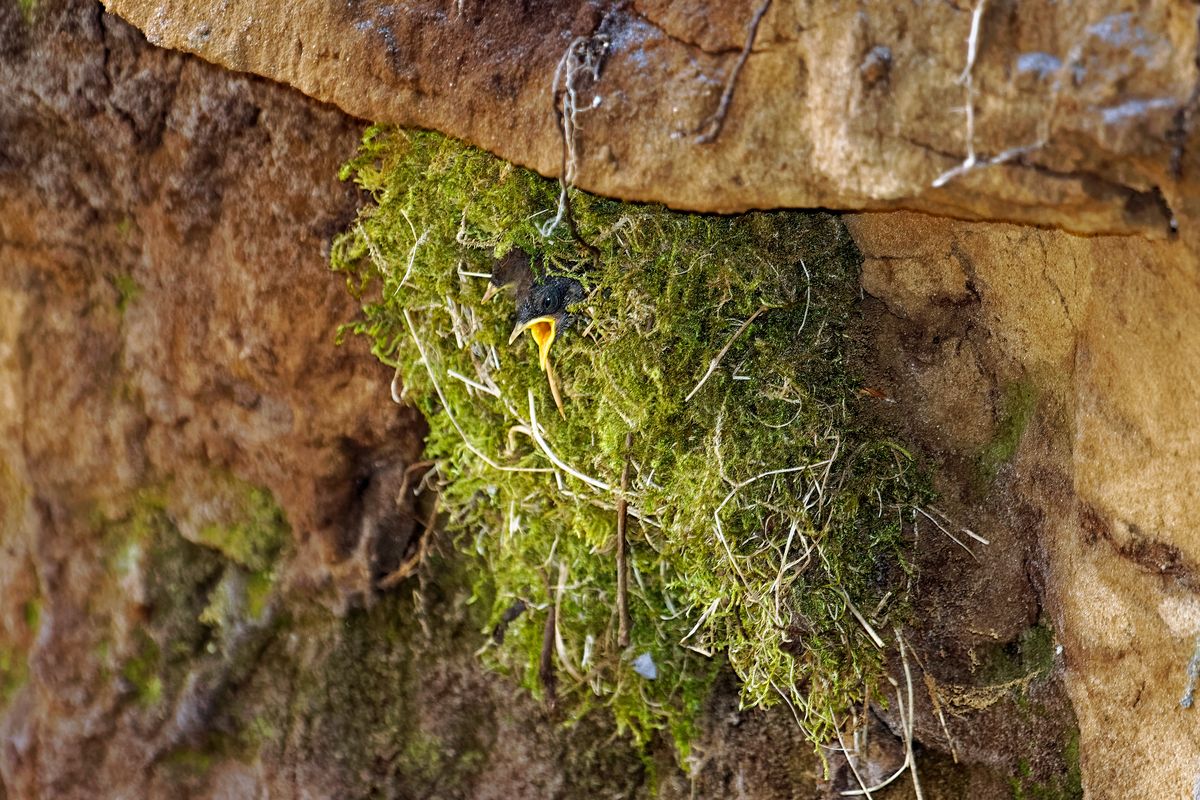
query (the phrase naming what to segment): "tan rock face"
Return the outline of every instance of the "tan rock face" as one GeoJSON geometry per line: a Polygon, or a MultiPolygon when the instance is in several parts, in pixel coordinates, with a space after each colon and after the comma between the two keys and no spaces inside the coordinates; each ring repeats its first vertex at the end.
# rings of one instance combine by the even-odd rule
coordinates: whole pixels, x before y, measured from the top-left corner
{"type": "MultiPolygon", "coordinates": [[[[978,159],[1036,144],[1011,160],[931,185],[966,157],[963,72],[972,7],[874,3],[845,9],[775,2],[766,12],[715,143],[697,144],[695,131],[717,107],[757,6],[729,3],[708,15],[650,0],[612,12],[590,3],[226,3],[111,1],[154,41],[286,82],[359,116],[438,127],[550,174],[561,167],[551,96],[554,71],[576,35],[608,41],[598,80],[578,82],[578,184],[612,194],[702,209],[779,205],[912,210],[1140,236],[1096,236],[903,212],[854,215],[877,358],[865,368],[881,404],[939,466],[942,510],[991,541],[969,555],[930,526],[921,528],[917,620],[906,633],[928,690],[918,696],[916,730],[927,797],[1003,797],[1026,759],[1039,781],[1069,763],[1068,729],[1077,724],[1088,797],[1193,797],[1200,757],[1196,710],[1180,707],[1200,630],[1198,514],[1200,385],[1200,205],[1193,143],[1196,11],[1182,5],[986,5],[972,77],[978,159]]],[[[405,476],[419,452],[421,421],[389,400],[389,374],[355,344],[331,344],[356,305],[325,269],[323,249],[360,201],[332,176],[353,149],[361,123],[286,89],[153,48],[94,4],[40,2],[27,20],[15,4],[0,4],[0,604],[0,777],[7,797],[353,795],[401,787],[412,796],[638,796],[649,791],[641,762],[598,722],[564,733],[525,696],[477,667],[478,622],[453,590],[453,559],[439,551],[420,591],[378,596],[372,585],[421,533],[405,476]],[[223,592],[245,605],[247,573],[214,545],[203,525],[229,512],[228,486],[252,486],[273,498],[288,525],[290,552],[262,617],[214,628],[223,592]],[[170,548],[140,532],[141,513],[166,530],[170,548]],[[146,637],[186,647],[155,654],[146,637]]],[[[821,777],[786,715],[738,715],[729,690],[714,699],[689,777],[660,757],[662,796],[791,796],[821,777]]],[[[895,709],[878,708],[867,775],[884,776],[897,764],[895,709]]]]}
{"type": "Polygon", "coordinates": [[[910,208],[963,217],[1026,222],[1086,232],[1136,231],[1149,236],[1165,236],[1186,187],[1178,170],[1180,149],[1189,138],[1195,105],[1197,30],[1194,8],[1166,1],[1143,5],[1136,14],[1119,2],[982,4],[969,83],[963,79],[973,23],[972,3],[772,3],[765,12],[715,142],[699,144],[696,134],[717,111],[760,3],[756,0],[697,7],[646,0],[611,7],[587,0],[539,4],[428,0],[353,3],[313,0],[292,3],[167,0],[107,0],[108,7],[143,30],[152,42],[284,82],[363,118],[440,129],[546,174],[560,173],[561,149],[552,88],[570,83],[578,109],[574,142],[578,186],[604,194],[698,210],[733,211],[755,207],[910,208]],[[554,78],[561,66],[583,65],[566,55],[578,36],[590,41],[600,67],[595,81],[581,70],[554,78]],[[938,180],[973,155],[976,163],[997,162],[940,184],[938,180]],[[967,92],[974,112],[968,137],[967,92]]]}
{"type": "Polygon", "coordinates": [[[1082,238],[1059,232],[965,223],[915,215],[862,215],[849,224],[865,254],[864,286],[897,315],[940,342],[898,339],[905,324],[882,325],[879,341],[900,406],[920,410],[910,418],[915,436],[927,440],[950,473],[963,462],[978,464],[980,425],[996,419],[991,437],[1001,434],[1003,387],[1024,384],[1035,398],[1034,410],[993,481],[977,496],[952,488],[974,529],[992,532],[992,546],[978,549],[983,564],[964,566],[964,592],[982,592],[972,573],[1003,574],[1001,565],[1018,557],[1043,590],[1044,611],[1054,622],[1066,683],[1080,727],[1084,786],[1090,798],[1193,797],[1200,761],[1200,725],[1181,701],[1189,685],[1188,669],[1200,639],[1197,593],[1200,567],[1196,488],[1200,483],[1200,435],[1192,422],[1200,411],[1200,332],[1196,328],[1200,266],[1190,241],[1158,242],[1116,237],[1082,238]],[[965,271],[971,301],[947,305],[965,271]]]}

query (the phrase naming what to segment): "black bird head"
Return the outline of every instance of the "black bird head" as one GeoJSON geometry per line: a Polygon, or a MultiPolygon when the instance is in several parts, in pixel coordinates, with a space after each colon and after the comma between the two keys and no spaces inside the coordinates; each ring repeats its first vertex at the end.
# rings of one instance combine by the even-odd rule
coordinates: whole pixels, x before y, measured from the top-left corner
{"type": "Polygon", "coordinates": [[[516,325],[510,337],[510,343],[514,342],[524,330],[529,330],[539,348],[539,363],[542,369],[546,369],[550,347],[560,332],[570,327],[576,318],[566,310],[571,305],[582,300],[584,296],[583,285],[576,279],[567,275],[546,275],[532,281],[527,291],[518,294],[516,325]]]}
{"type": "Polygon", "coordinates": [[[504,288],[515,287],[518,298],[527,292],[533,280],[533,275],[530,257],[524,252],[515,248],[494,264],[489,280],[489,284],[482,298],[482,302],[487,302],[504,288]]]}
{"type": "Polygon", "coordinates": [[[514,249],[494,264],[489,281],[489,285],[482,298],[485,303],[505,288],[512,288],[515,294],[517,315],[516,325],[508,343],[514,343],[523,331],[528,330],[539,347],[539,364],[544,371],[547,367],[549,350],[556,337],[573,323],[575,317],[566,310],[569,306],[582,300],[584,296],[583,286],[577,279],[565,274],[545,274],[535,277],[530,256],[519,249],[514,249]]]}

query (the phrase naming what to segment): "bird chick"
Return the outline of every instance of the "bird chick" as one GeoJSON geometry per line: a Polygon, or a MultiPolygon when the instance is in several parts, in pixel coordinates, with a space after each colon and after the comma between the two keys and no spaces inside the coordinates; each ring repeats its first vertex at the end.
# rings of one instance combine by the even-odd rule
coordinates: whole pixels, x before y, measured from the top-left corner
{"type": "Polygon", "coordinates": [[[547,371],[550,347],[559,335],[573,324],[575,317],[567,311],[568,307],[584,298],[583,285],[576,279],[566,274],[552,274],[534,275],[530,256],[515,249],[495,264],[483,301],[487,301],[504,288],[513,288],[516,298],[517,320],[508,343],[513,344],[523,331],[528,330],[538,347],[540,368],[547,371]]]}

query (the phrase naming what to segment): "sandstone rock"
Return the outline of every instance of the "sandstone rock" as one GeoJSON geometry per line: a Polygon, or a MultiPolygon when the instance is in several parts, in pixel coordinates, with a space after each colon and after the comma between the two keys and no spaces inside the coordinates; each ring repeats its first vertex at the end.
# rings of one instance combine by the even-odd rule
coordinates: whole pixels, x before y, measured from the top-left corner
{"type": "MultiPolygon", "coordinates": [[[[335,330],[356,305],[325,269],[323,247],[360,200],[332,177],[353,148],[361,123],[286,89],[148,46],[134,30],[82,0],[34,5],[0,4],[0,385],[0,777],[7,797],[350,795],[401,788],[415,796],[642,796],[649,790],[641,761],[595,719],[565,734],[532,701],[476,664],[477,624],[454,588],[451,549],[433,554],[433,577],[415,591],[378,595],[373,583],[421,532],[409,497],[394,501],[420,448],[421,421],[389,400],[390,375],[355,343],[334,347],[335,330]],[[202,529],[238,509],[229,493],[244,484],[270,496],[289,525],[292,548],[253,614],[252,574],[202,529]],[[155,653],[159,640],[185,648],[177,659],[155,653]]],[[[926,797],[1009,797],[1009,779],[1070,782],[1071,730],[1076,724],[1088,797],[1191,797],[1200,756],[1195,711],[1180,707],[1197,638],[1197,411],[1200,195],[1194,188],[1195,13],[1151,4],[1136,17],[1116,7],[986,6],[975,75],[980,157],[1039,138],[1038,120],[1051,120],[1044,147],[931,190],[931,181],[964,157],[961,72],[972,10],[965,5],[832,10],[777,4],[769,8],[716,142],[697,145],[691,133],[715,107],[755,8],[742,3],[705,15],[651,0],[622,7],[602,28],[612,43],[598,85],[583,88],[602,103],[580,115],[579,184],[615,194],[721,211],[772,204],[914,209],[1141,237],[1095,236],[902,212],[852,216],[877,352],[865,368],[882,412],[904,426],[941,469],[942,511],[990,539],[970,556],[929,524],[921,528],[916,623],[904,632],[919,663],[916,731],[926,797]]],[[[600,6],[489,4],[240,4],[236,7],[112,0],[156,41],[287,82],[360,116],[441,127],[550,174],[560,169],[549,82],[572,37],[602,27],[600,6]]],[[[729,687],[712,700],[689,777],[658,752],[663,797],[821,795],[820,773],[786,713],[742,714],[729,687]]],[[[876,705],[867,774],[882,776],[897,764],[897,707],[876,705]]],[[[851,787],[842,769],[825,789],[851,787]]]]}
{"type": "MultiPolygon", "coordinates": [[[[998,398],[1006,385],[1029,385],[1037,407],[990,488],[975,498],[956,489],[969,525],[992,536],[992,546],[977,548],[983,561],[1018,562],[1036,584],[1062,650],[1054,661],[1062,667],[1080,730],[1083,785],[1089,798],[1192,797],[1196,783],[1200,736],[1194,710],[1182,707],[1190,662],[1200,639],[1197,588],[1200,579],[1195,491],[1200,479],[1200,439],[1192,422],[1200,411],[1200,335],[1195,326],[1200,268],[1193,241],[1154,242],[1124,237],[1079,238],[1062,232],[960,222],[917,215],[862,215],[851,218],[850,227],[869,262],[888,265],[887,281],[864,275],[866,287],[933,336],[943,333],[932,360],[911,357],[929,344],[906,344],[894,334],[906,324],[883,325],[881,342],[900,404],[922,411],[908,418],[916,436],[929,442],[950,471],[977,469],[980,445],[974,424],[952,422],[953,415],[994,418],[977,394],[986,386],[998,398]],[[947,307],[943,287],[965,268],[974,303],[947,307]],[[956,375],[979,370],[976,381],[931,380],[929,376],[956,375]]],[[[968,578],[963,592],[987,591],[968,578]]],[[[964,609],[958,619],[978,619],[964,609]]]]}
{"type": "Polygon", "coordinates": [[[1179,171],[1181,153],[1191,140],[1198,82],[1196,14],[1177,3],[1156,2],[1132,12],[1116,1],[1075,6],[1046,2],[1009,5],[982,2],[971,83],[974,135],[967,137],[965,69],[974,8],[971,3],[841,5],[774,3],[767,8],[715,142],[699,144],[697,134],[720,106],[760,2],[752,0],[701,9],[650,0],[608,6],[591,0],[540,4],[423,0],[345,4],[318,0],[283,5],[247,0],[231,4],[177,0],[106,0],[109,8],[141,28],[152,42],[287,83],[366,119],[440,129],[551,176],[561,172],[561,141],[553,110],[556,71],[578,36],[606,44],[597,81],[577,73],[576,184],[606,195],[708,211],[735,211],[754,207],[909,208],[968,218],[1017,221],[1087,232],[1135,232],[1161,238],[1175,225],[1175,210],[1196,179],[1179,171]],[[973,153],[978,163],[1001,161],[935,185],[973,153]]]}

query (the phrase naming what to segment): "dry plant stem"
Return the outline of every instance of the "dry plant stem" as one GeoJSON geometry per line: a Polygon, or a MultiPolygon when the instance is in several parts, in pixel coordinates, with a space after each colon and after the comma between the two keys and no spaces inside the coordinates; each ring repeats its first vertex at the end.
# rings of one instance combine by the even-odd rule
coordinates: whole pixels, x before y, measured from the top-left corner
{"type": "Polygon", "coordinates": [[[914,697],[912,677],[906,652],[905,642],[898,627],[895,632],[906,680],[907,691],[908,711],[905,729],[905,742],[907,758],[917,800],[923,800],[923,794],[918,775],[915,754],[913,749],[914,705],[914,697]]]}
{"type": "Polygon", "coordinates": [[[756,318],[768,309],[768,306],[762,306],[757,310],[746,320],[742,324],[730,339],[712,360],[707,370],[696,385],[685,398],[684,402],[688,403],[713,374],[723,358],[734,343],[756,318]]]}
{"type": "Polygon", "coordinates": [[[440,501],[440,495],[435,495],[431,511],[425,523],[425,528],[420,537],[419,548],[416,557],[407,561],[391,573],[381,579],[377,585],[380,590],[389,590],[416,572],[425,559],[433,536],[433,529],[436,524],[440,501]]]}
{"type": "Polygon", "coordinates": [[[950,733],[941,704],[936,681],[930,674],[915,648],[911,648],[913,656],[922,671],[924,683],[933,708],[938,718],[948,743],[954,763],[959,763],[954,740],[950,733]]]}
{"type": "Polygon", "coordinates": [[[542,231],[542,236],[548,236],[564,217],[572,237],[588,251],[594,262],[598,262],[601,256],[599,249],[584,239],[577,227],[572,208],[569,191],[574,179],[577,162],[575,148],[576,115],[580,110],[577,105],[575,79],[580,71],[589,72],[593,80],[597,80],[603,64],[604,53],[608,46],[607,40],[588,37],[577,37],[568,47],[557,67],[552,85],[552,103],[562,144],[559,183],[561,187],[556,217],[542,231]],[[601,51],[597,57],[589,48],[598,43],[601,51]]]}
{"type": "Polygon", "coordinates": [[[884,643],[876,632],[861,613],[851,600],[845,590],[840,585],[835,587],[842,596],[852,614],[868,634],[874,644],[880,649],[884,649],[884,643]]]}
{"type": "MultiPolygon", "coordinates": [[[[533,392],[529,389],[528,396],[531,423],[529,432],[539,447],[546,456],[556,467],[600,491],[607,493],[611,493],[611,487],[605,483],[589,476],[573,468],[556,455],[552,451],[541,435],[537,421],[533,392]]],[[[549,470],[536,470],[540,471],[551,471],[549,470]]]]}
{"type": "Polygon", "coordinates": [[[941,531],[948,537],[974,558],[976,562],[981,563],[977,555],[966,545],[960,540],[952,534],[937,520],[922,509],[920,507],[913,509],[928,519],[941,531]]]}
{"type": "MultiPolygon", "coordinates": [[[[405,469],[400,486],[393,500],[398,507],[409,492],[413,473],[417,471],[425,471],[435,466],[435,462],[426,460],[412,463],[405,469]]],[[[378,535],[378,529],[373,525],[360,539],[355,549],[354,560],[358,563],[369,565],[371,558],[371,552],[378,535]]],[[[390,583],[387,587],[381,582],[377,585],[382,589],[390,588],[395,582],[390,583]]],[[[397,572],[411,565],[403,564],[397,572]]],[[[402,578],[411,573],[413,569],[409,569],[402,578]]]]}
{"type": "Polygon", "coordinates": [[[959,527],[960,530],[975,540],[984,545],[990,545],[990,540],[959,524],[951,520],[946,513],[934,506],[930,505],[927,507],[941,518],[945,522],[949,525],[959,527]]]}
{"type": "MultiPolygon", "coordinates": [[[[553,472],[548,468],[510,467],[499,464],[480,450],[470,441],[450,410],[450,406],[435,376],[427,353],[417,334],[408,309],[403,309],[403,315],[414,343],[421,357],[421,361],[424,366],[448,418],[468,450],[479,458],[490,467],[502,471],[525,472],[553,472]]],[[[531,407],[532,409],[532,393],[530,393],[531,407]]]]}
{"type": "Polygon", "coordinates": [[[958,82],[965,87],[966,103],[963,109],[965,116],[965,146],[967,153],[962,162],[938,176],[932,183],[933,188],[940,188],[954,179],[981,168],[1003,164],[1041,149],[1048,143],[1062,88],[1070,80],[1069,73],[1082,51],[1082,44],[1076,44],[1061,63],[1050,89],[1050,101],[1048,111],[1039,122],[1036,138],[1028,144],[1011,147],[991,157],[979,157],[975,148],[975,113],[974,104],[977,93],[973,70],[977,59],[982,23],[987,0],[978,0],[972,12],[971,25],[967,43],[966,64],[958,82]]]}
{"type": "Polygon", "coordinates": [[[626,437],[625,442],[626,458],[621,477],[620,492],[617,502],[617,537],[616,552],[617,574],[618,632],[618,645],[623,648],[629,647],[631,625],[628,604],[628,569],[626,561],[626,528],[628,507],[626,497],[628,486],[630,467],[629,452],[631,448],[633,435],[631,431],[626,437]]]}
{"type": "Polygon", "coordinates": [[[764,0],[751,19],[745,44],[726,81],[717,110],[701,124],[697,131],[700,135],[696,139],[697,144],[707,144],[716,140],[720,133],[727,115],[738,77],[752,50],[760,22],[770,7],[772,0],[764,0]]]}
{"type": "Polygon", "coordinates": [[[539,669],[539,679],[546,694],[548,706],[553,709],[556,704],[557,677],[555,671],[553,659],[554,655],[556,623],[556,605],[552,602],[548,604],[546,620],[544,627],[539,669]]]}
{"type": "MultiPolygon", "coordinates": [[[[872,797],[872,789],[867,788],[864,781],[855,764],[854,757],[851,751],[847,748],[839,725],[834,725],[834,730],[840,746],[852,773],[860,788],[859,790],[842,792],[843,795],[848,795],[865,796],[870,800],[872,797]]],[[[876,790],[882,787],[875,787],[876,790]]]]}
{"type": "Polygon", "coordinates": [[[914,785],[914,790],[917,800],[923,800],[923,793],[916,770],[916,761],[912,743],[914,720],[914,696],[911,671],[909,666],[905,644],[899,628],[895,628],[894,632],[906,680],[907,704],[898,682],[888,677],[896,690],[897,709],[900,719],[901,734],[905,744],[905,761],[893,774],[871,787],[862,786],[857,790],[849,790],[841,792],[842,796],[870,796],[872,792],[879,791],[892,783],[906,771],[910,772],[914,785]]]}

